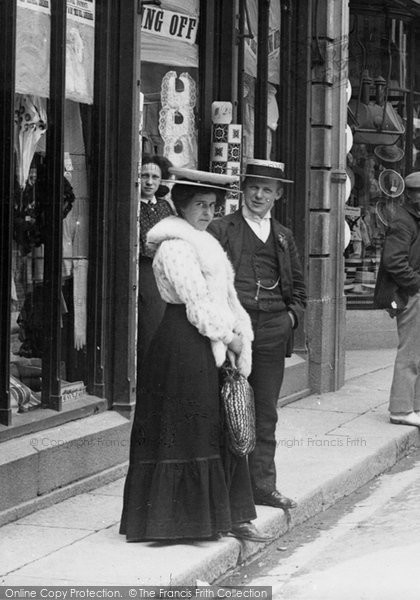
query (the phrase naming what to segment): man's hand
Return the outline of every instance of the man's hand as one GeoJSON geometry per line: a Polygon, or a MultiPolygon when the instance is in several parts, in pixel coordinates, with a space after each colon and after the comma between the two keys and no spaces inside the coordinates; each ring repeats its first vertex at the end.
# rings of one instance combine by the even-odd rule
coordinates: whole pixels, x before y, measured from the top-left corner
{"type": "Polygon", "coordinates": [[[292,328],[294,328],[296,323],[296,318],[292,311],[291,312],[289,309],[288,314],[291,320],[292,324],[292,328]]]}

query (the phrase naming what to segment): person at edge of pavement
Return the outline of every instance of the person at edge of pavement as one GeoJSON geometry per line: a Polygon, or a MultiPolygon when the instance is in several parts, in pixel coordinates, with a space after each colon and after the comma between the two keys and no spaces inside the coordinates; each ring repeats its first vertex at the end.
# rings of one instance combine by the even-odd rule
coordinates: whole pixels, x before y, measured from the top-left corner
{"type": "Polygon", "coordinates": [[[374,295],[375,306],[384,307],[380,301],[395,294],[394,308],[387,309],[391,317],[396,316],[398,339],[398,347],[395,361],[389,401],[390,422],[394,424],[412,425],[420,427],[420,268],[420,172],[413,172],[405,178],[405,196],[403,204],[396,207],[396,212],[386,232],[374,295]]]}
{"type": "Polygon", "coordinates": [[[151,340],[163,316],[165,309],[165,304],[158,292],[152,267],[153,254],[146,244],[147,233],[154,225],[162,219],[173,214],[173,210],[168,201],[163,198],[170,190],[165,186],[161,185],[162,178],[166,179],[170,176],[168,169],[172,166],[170,161],[162,156],[146,154],[142,156],[141,180],[140,226],[139,269],[139,312],[138,364],[141,365],[147,352],[151,340]]]}
{"type": "Polygon", "coordinates": [[[256,416],[256,448],[248,458],[255,503],[285,509],[296,508],[296,502],[278,491],[276,485],[275,453],[276,447],[275,433],[277,420],[277,403],[284,373],[285,357],[291,355],[293,340],[293,331],[301,320],[306,303],[306,292],[301,265],[292,232],[270,216],[274,204],[283,194],[285,180],[283,163],[257,159],[248,160],[243,187],[244,201],[242,208],[232,214],[213,221],[208,230],[219,240],[231,260],[236,274],[235,285],[240,301],[250,316],[254,332],[252,355],[252,370],[249,381],[254,391],[256,416]]]}
{"type": "Polygon", "coordinates": [[[153,266],[160,294],[167,304],[164,316],[153,338],[144,363],[144,371],[138,390],[131,439],[130,462],[124,490],[124,503],[120,529],[129,542],[153,540],[212,539],[226,533],[240,539],[262,542],[273,539],[260,533],[251,521],[256,517],[247,460],[235,456],[228,451],[219,386],[219,369],[226,359],[228,350],[232,351],[239,371],[247,377],[251,370],[251,346],[253,335],[250,319],[242,307],[235,291],[233,270],[220,244],[205,230],[213,217],[217,195],[225,193],[226,176],[200,171],[171,169],[172,173],[184,176],[172,187],[172,200],[179,215],[163,219],[148,232],[148,243],[156,249],[153,266]]]}

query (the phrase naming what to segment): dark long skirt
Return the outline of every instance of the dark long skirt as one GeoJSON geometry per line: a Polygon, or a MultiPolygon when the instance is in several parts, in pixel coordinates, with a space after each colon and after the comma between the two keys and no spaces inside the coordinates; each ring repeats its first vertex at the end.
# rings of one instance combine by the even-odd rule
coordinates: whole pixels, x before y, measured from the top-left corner
{"type": "Polygon", "coordinates": [[[138,329],[139,333],[137,352],[138,363],[141,365],[147,355],[151,341],[164,315],[166,304],[162,299],[158,290],[152,266],[152,259],[148,257],[140,257],[139,276],[139,309],[138,313],[139,323],[138,329]]]}
{"type": "Polygon", "coordinates": [[[120,532],[127,535],[127,541],[192,538],[207,538],[230,530],[232,523],[250,520],[256,517],[246,459],[237,459],[227,449],[219,391],[219,375],[208,339],[199,334],[187,319],[184,305],[168,305],[163,319],[152,341],[148,355],[143,365],[131,438],[130,463],[124,490],[124,503],[120,532]]]}

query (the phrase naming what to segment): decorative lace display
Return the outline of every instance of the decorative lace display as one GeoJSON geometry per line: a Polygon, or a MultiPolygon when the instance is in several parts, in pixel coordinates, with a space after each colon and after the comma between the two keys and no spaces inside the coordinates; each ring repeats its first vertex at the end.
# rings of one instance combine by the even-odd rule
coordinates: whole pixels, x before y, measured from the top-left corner
{"type": "Polygon", "coordinates": [[[159,114],[159,132],[164,142],[164,155],[177,167],[197,168],[197,147],[194,108],[196,104],[197,96],[196,83],[189,73],[181,73],[178,79],[176,71],[169,71],[164,75],[161,85],[161,98],[162,108],[159,114]],[[179,91],[176,86],[177,78],[182,85],[179,91]]]}

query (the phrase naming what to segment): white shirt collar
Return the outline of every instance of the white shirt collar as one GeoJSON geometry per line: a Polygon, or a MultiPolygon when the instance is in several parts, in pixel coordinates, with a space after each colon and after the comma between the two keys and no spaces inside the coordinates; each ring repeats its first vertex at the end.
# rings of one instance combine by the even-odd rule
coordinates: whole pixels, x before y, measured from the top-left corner
{"type": "Polygon", "coordinates": [[[154,198],[148,199],[144,198],[140,198],[141,202],[144,202],[142,203],[153,205],[157,203],[157,200],[155,196],[152,197],[154,198]]]}
{"type": "Polygon", "coordinates": [[[260,217],[251,213],[244,204],[242,208],[242,213],[245,220],[247,224],[261,241],[265,243],[269,237],[271,228],[271,215],[269,210],[264,217],[260,217]]]}
{"type": "Polygon", "coordinates": [[[262,221],[266,221],[271,219],[271,211],[267,211],[267,213],[262,217],[259,216],[252,213],[245,204],[242,207],[242,214],[244,218],[253,221],[257,223],[261,223],[262,221]]]}

